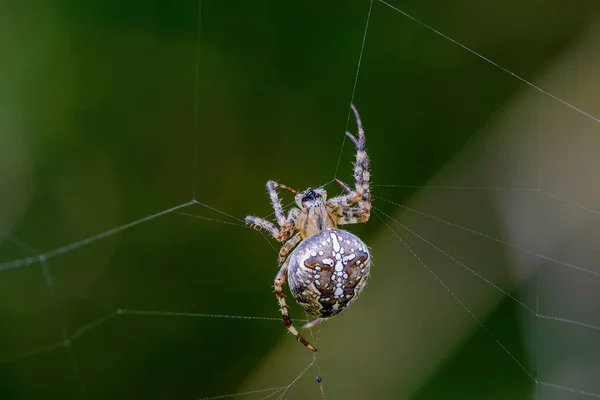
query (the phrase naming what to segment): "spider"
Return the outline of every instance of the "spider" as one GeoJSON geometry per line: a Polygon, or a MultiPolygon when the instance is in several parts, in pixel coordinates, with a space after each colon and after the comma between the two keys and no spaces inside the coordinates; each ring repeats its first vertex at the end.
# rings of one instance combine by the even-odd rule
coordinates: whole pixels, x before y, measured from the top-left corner
{"type": "Polygon", "coordinates": [[[337,229],[338,225],[352,224],[365,222],[369,219],[371,207],[369,160],[365,150],[365,136],[359,114],[355,106],[350,105],[357,121],[358,138],[346,131],[346,135],[352,140],[357,150],[354,172],[355,185],[354,190],[338,179],[334,180],[344,188],[345,195],[327,199],[327,192],[321,188],[308,188],[303,192],[299,192],[287,186],[274,181],[268,181],[267,188],[280,229],[267,220],[252,216],[246,217],[245,222],[257,231],[264,229],[280,242],[286,241],[279,251],[279,263],[280,269],[274,281],[274,287],[285,326],[300,342],[313,351],[318,351],[298,331],[292,324],[283,292],[283,284],[288,276],[290,290],[298,303],[308,312],[318,317],[302,327],[309,328],[332,316],[339,314],[357,298],[366,285],[370,270],[370,256],[368,248],[358,237],[347,231],[337,229]],[[297,207],[292,208],[286,218],[277,192],[278,188],[294,193],[297,207]]]}

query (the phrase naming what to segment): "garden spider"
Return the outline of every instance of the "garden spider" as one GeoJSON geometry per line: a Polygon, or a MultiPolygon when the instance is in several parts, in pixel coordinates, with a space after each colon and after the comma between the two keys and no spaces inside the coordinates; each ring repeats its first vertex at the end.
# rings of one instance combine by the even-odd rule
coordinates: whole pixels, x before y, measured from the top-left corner
{"type": "Polygon", "coordinates": [[[266,230],[279,241],[287,241],[282,247],[279,253],[279,261],[280,269],[275,279],[274,286],[286,329],[311,350],[316,351],[315,347],[302,337],[293,325],[289,315],[283,292],[283,285],[287,276],[289,280],[289,287],[295,299],[304,309],[317,317],[303,327],[312,327],[324,319],[340,313],[356,299],[366,285],[370,269],[370,255],[367,246],[357,237],[349,232],[337,229],[338,225],[361,223],[369,219],[371,206],[369,160],[365,150],[365,136],[359,114],[354,105],[350,105],[357,119],[358,139],[350,133],[346,133],[356,147],[357,151],[354,173],[355,185],[354,190],[339,180],[335,179],[345,190],[347,194],[327,200],[326,190],[309,188],[302,193],[272,180],[266,184],[280,229],[267,220],[251,216],[246,217],[245,222],[257,231],[261,228],[266,230]],[[292,208],[286,219],[276,189],[284,189],[294,193],[297,208],[292,208]],[[288,256],[289,252],[297,245],[294,251],[288,256]]]}

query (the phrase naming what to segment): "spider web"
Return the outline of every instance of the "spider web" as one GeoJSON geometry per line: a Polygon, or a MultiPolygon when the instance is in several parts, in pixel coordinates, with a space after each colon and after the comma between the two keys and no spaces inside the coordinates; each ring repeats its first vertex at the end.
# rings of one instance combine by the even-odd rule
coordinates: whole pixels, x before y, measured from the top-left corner
{"type": "MultiPolygon", "coordinates": [[[[596,77],[586,67],[598,61],[584,57],[598,44],[598,28],[590,24],[598,10],[563,9],[559,21],[522,11],[524,22],[540,21],[535,39],[552,37],[543,45],[525,40],[516,18],[510,57],[499,47],[485,47],[498,32],[475,26],[476,17],[458,18],[397,2],[363,2],[360,7],[332,6],[296,5],[291,20],[285,7],[238,4],[236,11],[206,1],[175,6],[163,2],[116,8],[98,3],[93,10],[40,8],[31,14],[18,10],[25,22],[36,24],[45,42],[24,34],[24,48],[32,49],[38,64],[22,56],[16,60],[41,66],[31,74],[58,86],[36,88],[36,100],[11,98],[3,131],[20,133],[3,136],[3,200],[0,263],[3,330],[0,351],[0,388],[3,398],[39,397],[62,398],[408,398],[600,398],[597,296],[598,193],[593,186],[598,116],[597,97],[588,94],[596,77]],[[353,154],[339,130],[347,109],[348,82],[352,82],[351,99],[361,110],[373,163],[374,214],[369,224],[350,228],[372,245],[375,263],[369,288],[351,311],[307,333],[322,351],[313,355],[284,334],[271,289],[277,245],[243,226],[243,215],[271,213],[262,187],[268,178],[281,177],[283,182],[302,189],[319,181],[332,193],[331,176],[348,177],[353,154]],[[536,72],[563,48],[571,49],[544,74],[536,72]],[[519,51],[527,53],[535,43],[540,55],[519,63],[519,51]],[[337,84],[346,92],[319,99],[301,90],[338,93],[337,84]],[[255,21],[268,10],[269,25],[256,30],[255,21]],[[293,75],[298,87],[283,90],[287,74],[293,75]],[[248,35],[229,36],[231,26],[248,35]],[[353,66],[342,73],[330,65],[353,66]],[[143,35],[122,30],[134,25],[143,35]],[[65,30],[62,22],[75,21],[65,30]]],[[[474,9],[472,2],[452,6],[492,18],[499,10],[474,9]]],[[[13,79],[15,93],[27,92],[26,79],[13,79]]],[[[354,129],[349,113],[346,126],[354,129]]]]}

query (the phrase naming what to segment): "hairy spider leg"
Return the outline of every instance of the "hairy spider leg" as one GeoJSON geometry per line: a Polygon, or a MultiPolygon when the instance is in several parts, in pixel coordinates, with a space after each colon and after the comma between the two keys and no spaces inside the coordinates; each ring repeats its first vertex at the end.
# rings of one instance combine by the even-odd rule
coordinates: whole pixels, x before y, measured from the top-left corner
{"type": "Polygon", "coordinates": [[[282,205],[277,193],[277,188],[288,188],[287,186],[278,184],[276,181],[269,180],[266,185],[275,213],[275,216],[278,222],[282,229],[282,232],[286,232],[289,238],[294,228],[294,224],[286,220],[283,210],[282,205]]]}
{"type": "Polygon", "coordinates": [[[285,232],[280,230],[271,222],[261,218],[253,216],[247,216],[245,219],[246,224],[247,224],[253,229],[257,231],[261,228],[267,230],[276,240],[281,241],[286,240],[289,235],[285,232]]]}
{"type": "Polygon", "coordinates": [[[279,263],[280,267],[284,263],[287,256],[292,249],[293,248],[302,240],[301,234],[299,232],[295,235],[282,246],[279,253],[279,263]]]}
{"type": "MultiPolygon", "coordinates": [[[[331,199],[329,203],[335,207],[347,207],[355,204],[362,200],[366,203],[370,202],[370,191],[369,187],[370,173],[370,160],[366,152],[365,147],[366,140],[361,120],[355,105],[351,105],[357,121],[358,139],[348,131],[346,134],[352,141],[355,145],[357,149],[356,159],[354,171],[355,188],[345,195],[331,199]]],[[[370,210],[370,204],[365,204],[363,208],[370,210]]],[[[342,186],[348,188],[347,184],[342,186]]]]}
{"type": "Polygon", "coordinates": [[[328,202],[337,218],[337,224],[347,224],[365,222],[370,218],[371,200],[369,185],[370,177],[370,160],[366,152],[365,147],[366,140],[361,120],[355,105],[351,105],[357,121],[358,139],[348,131],[346,134],[356,146],[357,150],[354,172],[355,186],[354,190],[337,178],[334,180],[343,187],[347,192],[345,195],[333,198],[328,202]],[[351,206],[358,205],[355,207],[351,206]]]}
{"type": "Polygon", "coordinates": [[[311,350],[316,351],[318,350],[310,344],[297,330],[293,325],[291,320],[289,316],[288,309],[284,296],[283,289],[283,285],[287,276],[288,268],[288,262],[286,261],[280,269],[275,279],[274,283],[274,287],[276,295],[278,299],[283,320],[286,327],[289,332],[296,337],[296,339],[311,350]]]}
{"type": "Polygon", "coordinates": [[[342,225],[362,223],[368,221],[370,214],[362,208],[357,208],[343,207],[336,210],[336,220],[338,225],[342,225]]]}
{"type": "Polygon", "coordinates": [[[293,208],[288,215],[287,219],[285,218],[282,205],[277,193],[276,188],[282,188],[296,194],[299,192],[285,185],[280,184],[274,181],[268,181],[266,186],[272,203],[277,221],[281,228],[280,230],[272,223],[259,217],[249,216],[245,218],[245,222],[257,231],[262,228],[268,231],[273,237],[279,241],[287,240],[292,234],[295,228],[295,221],[299,211],[293,208]]]}
{"type": "Polygon", "coordinates": [[[280,188],[291,192],[296,195],[300,193],[300,192],[286,185],[273,181],[272,182],[274,185],[275,186],[280,188]]]}
{"type": "MultiPolygon", "coordinates": [[[[364,207],[361,207],[361,203],[360,201],[356,207],[351,206],[347,207],[343,207],[335,208],[334,211],[336,217],[336,221],[338,225],[350,224],[362,223],[367,221],[370,216],[370,212],[366,211],[364,207]]],[[[336,178],[334,179],[346,192],[351,193],[352,191],[349,186],[339,179],[336,178]]]]}

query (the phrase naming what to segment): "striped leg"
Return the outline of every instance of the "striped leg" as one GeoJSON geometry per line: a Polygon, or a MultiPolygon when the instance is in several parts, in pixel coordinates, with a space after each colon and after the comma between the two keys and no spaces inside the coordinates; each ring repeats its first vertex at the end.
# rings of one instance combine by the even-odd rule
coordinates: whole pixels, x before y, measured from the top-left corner
{"type": "Polygon", "coordinates": [[[297,245],[302,239],[300,233],[299,233],[295,235],[281,247],[279,254],[279,263],[280,267],[284,263],[287,256],[293,247],[297,245]]]}
{"type": "Polygon", "coordinates": [[[271,199],[277,221],[281,228],[280,230],[272,223],[264,219],[252,216],[248,216],[245,218],[245,222],[257,231],[262,228],[268,231],[273,237],[279,241],[284,241],[290,237],[295,227],[295,218],[296,220],[298,210],[292,209],[286,220],[281,202],[277,195],[276,188],[281,188],[292,192],[293,193],[298,194],[298,192],[291,188],[273,181],[268,181],[266,186],[271,199]]]}
{"type": "Polygon", "coordinates": [[[356,147],[357,151],[356,160],[354,171],[355,186],[354,191],[340,181],[336,179],[348,192],[346,195],[340,196],[329,200],[328,202],[334,209],[344,207],[348,207],[358,203],[359,208],[366,216],[366,221],[370,214],[371,205],[370,203],[371,199],[369,186],[370,176],[370,160],[366,152],[365,147],[366,140],[361,120],[358,112],[354,105],[351,106],[357,120],[358,140],[355,136],[348,132],[345,133],[352,141],[356,147]]]}
{"type": "Polygon", "coordinates": [[[307,347],[313,351],[317,351],[317,349],[311,345],[308,341],[301,336],[297,330],[293,325],[291,320],[289,316],[287,305],[285,301],[283,290],[283,285],[287,276],[288,268],[288,264],[286,261],[281,268],[275,279],[274,283],[274,287],[276,295],[278,299],[284,323],[288,331],[293,335],[303,344],[307,347]]]}
{"type": "Polygon", "coordinates": [[[340,225],[362,223],[368,221],[370,214],[370,210],[363,207],[360,201],[358,207],[345,207],[337,208],[335,211],[336,224],[340,225]]]}
{"type": "MultiPolygon", "coordinates": [[[[362,223],[367,221],[370,216],[370,202],[368,208],[364,207],[367,203],[363,201],[359,201],[356,206],[344,206],[331,209],[336,219],[336,223],[339,225],[362,223]]],[[[352,189],[346,184],[340,180],[336,178],[335,180],[347,193],[351,193],[352,189]]]]}
{"type": "Polygon", "coordinates": [[[299,194],[296,190],[292,189],[287,186],[271,180],[268,181],[266,186],[272,203],[277,221],[281,227],[283,232],[287,232],[288,238],[294,228],[294,224],[289,221],[285,218],[281,202],[278,196],[276,188],[279,188],[291,191],[292,193],[299,194]]]}
{"type": "Polygon", "coordinates": [[[284,230],[283,228],[280,230],[271,222],[261,218],[253,216],[247,216],[244,221],[252,228],[257,231],[261,228],[267,230],[273,237],[279,241],[284,241],[289,238],[292,233],[295,226],[295,222],[297,217],[299,213],[299,209],[294,208],[288,213],[287,224],[293,228],[290,230],[284,230]]]}
{"type": "Polygon", "coordinates": [[[287,238],[285,232],[281,231],[272,223],[264,219],[258,217],[252,216],[247,216],[245,219],[246,224],[248,224],[252,228],[258,232],[260,228],[267,230],[273,237],[279,241],[283,241],[287,238]]]}

